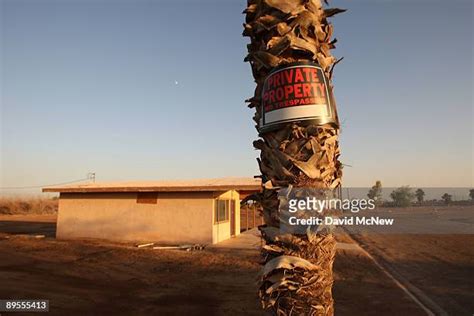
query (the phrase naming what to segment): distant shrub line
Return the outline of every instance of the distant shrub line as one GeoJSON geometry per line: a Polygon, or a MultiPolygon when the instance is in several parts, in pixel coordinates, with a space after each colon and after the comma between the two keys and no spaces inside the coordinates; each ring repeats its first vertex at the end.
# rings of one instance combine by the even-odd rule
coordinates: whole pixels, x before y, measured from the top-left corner
{"type": "Polygon", "coordinates": [[[369,191],[367,195],[369,198],[374,199],[379,206],[392,207],[424,206],[436,206],[455,205],[457,206],[474,205],[474,189],[469,189],[469,194],[470,200],[459,200],[453,201],[452,195],[445,193],[441,196],[441,200],[434,199],[430,200],[424,200],[425,192],[420,187],[415,191],[408,186],[403,186],[394,190],[389,194],[392,201],[382,200],[382,183],[378,179],[373,187],[369,191]]]}
{"type": "Polygon", "coordinates": [[[53,214],[57,213],[58,209],[58,198],[50,198],[28,197],[0,197],[0,214],[6,215],[29,214],[53,214]]]}

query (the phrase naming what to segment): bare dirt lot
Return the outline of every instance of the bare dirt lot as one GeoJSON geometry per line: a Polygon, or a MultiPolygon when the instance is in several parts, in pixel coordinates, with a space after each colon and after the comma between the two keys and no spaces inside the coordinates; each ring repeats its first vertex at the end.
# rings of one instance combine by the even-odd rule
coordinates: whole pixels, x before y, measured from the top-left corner
{"type": "Polygon", "coordinates": [[[474,235],[421,235],[383,234],[362,235],[357,239],[364,243],[369,251],[389,263],[396,271],[413,285],[422,291],[445,311],[451,315],[472,315],[474,311],[474,235]]]}
{"type": "MultiPolygon", "coordinates": [[[[0,217],[0,253],[0,298],[40,298],[49,299],[51,315],[240,315],[262,315],[256,295],[256,277],[260,268],[258,250],[223,247],[191,252],[163,250],[137,249],[133,245],[112,243],[101,241],[62,241],[49,237],[40,240],[19,234],[44,234],[54,236],[55,218],[36,215],[32,217],[0,217]]],[[[336,315],[426,315],[422,310],[360,251],[339,249],[334,267],[335,275],[334,295],[336,315]]],[[[458,284],[445,284],[445,292],[456,291],[458,284]]],[[[463,270],[459,278],[473,276],[467,271],[463,270]]],[[[431,264],[438,264],[437,258],[431,264]]]]}

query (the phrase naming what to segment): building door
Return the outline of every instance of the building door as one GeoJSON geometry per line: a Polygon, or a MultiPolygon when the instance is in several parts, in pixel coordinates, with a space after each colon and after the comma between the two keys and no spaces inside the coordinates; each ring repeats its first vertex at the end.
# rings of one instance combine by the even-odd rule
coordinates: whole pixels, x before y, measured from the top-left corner
{"type": "Polygon", "coordinates": [[[231,200],[230,203],[230,222],[231,236],[235,236],[236,226],[236,221],[235,216],[236,218],[235,210],[236,206],[235,204],[235,200],[231,200]]]}

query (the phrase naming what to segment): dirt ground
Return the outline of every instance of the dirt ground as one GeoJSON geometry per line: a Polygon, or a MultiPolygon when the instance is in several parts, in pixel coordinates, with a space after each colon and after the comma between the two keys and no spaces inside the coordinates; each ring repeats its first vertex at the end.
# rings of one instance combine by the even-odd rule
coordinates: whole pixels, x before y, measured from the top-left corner
{"type": "Polygon", "coordinates": [[[378,261],[388,264],[397,275],[404,279],[412,286],[419,290],[447,313],[451,315],[474,315],[474,204],[464,206],[431,206],[400,208],[387,208],[364,213],[364,215],[385,215],[393,218],[401,223],[395,233],[381,233],[370,228],[362,234],[353,235],[378,261]],[[400,233],[402,229],[413,233],[400,233]]]}
{"type": "MultiPolygon", "coordinates": [[[[50,315],[255,315],[263,315],[256,297],[256,277],[260,268],[258,250],[252,249],[208,248],[203,251],[190,252],[165,250],[137,249],[133,245],[112,243],[101,241],[61,241],[50,237],[39,239],[17,234],[44,234],[54,237],[55,217],[0,217],[0,253],[0,298],[37,298],[50,299],[50,315]]],[[[424,315],[423,311],[391,281],[361,251],[347,250],[338,250],[334,269],[335,275],[334,294],[336,315],[424,315]]],[[[458,288],[456,283],[450,287],[458,288]]]]}
{"type": "Polygon", "coordinates": [[[396,271],[413,285],[422,291],[450,315],[473,315],[474,311],[474,235],[431,235],[372,234],[359,236],[358,240],[364,244],[369,252],[381,257],[393,267],[396,271]]]}

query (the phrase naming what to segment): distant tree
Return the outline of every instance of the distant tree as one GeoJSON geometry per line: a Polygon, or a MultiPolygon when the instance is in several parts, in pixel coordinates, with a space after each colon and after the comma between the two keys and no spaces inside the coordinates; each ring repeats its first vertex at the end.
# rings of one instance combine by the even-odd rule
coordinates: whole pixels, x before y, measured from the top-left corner
{"type": "Polygon", "coordinates": [[[416,190],[415,193],[418,203],[421,204],[424,200],[425,192],[420,188],[416,190]]]}
{"type": "Polygon", "coordinates": [[[415,195],[412,191],[412,189],[408,186],[403,186],[394,190],[390,195],[396,206],[402,207],[406,207],[410,206],[412,202],[415,197],[415,195]]]}
{"type": "Polygon", "coordinates": [[[381,181],[377,180],[375,184],[369,191],[367,195],[369,199],[373,199],[378,206],[381,203],[382,199],[382,186],[381,181]]]}
{"type": "Polygon", "coordinates": [[[449,193],[444,193],[441,198],[442,198],[442,199],[446,204],[450,204],[452,201],[452,195],[448,194],[449,193]]]}
{"type": "Polygon", "coordinates": [[[470,189],[469,194],[469,195],[472,201],[473,200],[474,202],[474,189],[470,189]]]}

